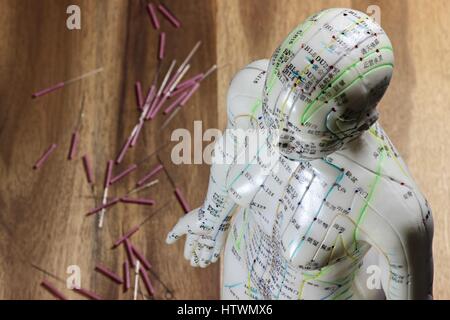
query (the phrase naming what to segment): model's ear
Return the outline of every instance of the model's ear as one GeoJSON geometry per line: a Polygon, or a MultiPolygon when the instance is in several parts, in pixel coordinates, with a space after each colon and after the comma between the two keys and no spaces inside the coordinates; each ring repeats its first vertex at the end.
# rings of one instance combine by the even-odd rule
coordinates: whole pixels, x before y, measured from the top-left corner
{"type": "Polygon", "coordinates": [[[325,91],[322,95],[332,97],[326,102],[327,106],[320,106],[308,109],[306,113],[306,120],[316,116],[321,116],[320,109],[327,107],[330,112],[326,115],[326,121],[327,129],[335,135],[342,139],[368,129],[378,118],[378,113],[376,107],[386,91],[392,77],[394,64],[394,60],[392,48],[388,47],[383,47],[366,56],[352,66],[347,72],[340,77],[330,86],[325,91]]]}

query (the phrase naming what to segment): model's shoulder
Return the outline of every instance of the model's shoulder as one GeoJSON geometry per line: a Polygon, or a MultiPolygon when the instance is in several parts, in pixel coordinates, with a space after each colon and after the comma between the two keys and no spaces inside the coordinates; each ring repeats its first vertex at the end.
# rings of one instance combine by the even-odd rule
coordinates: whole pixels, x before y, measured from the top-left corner
{"type": "Polygon", "coordinates": [[[396,182],[402,185],[406,185],[412,187],[417,187],[406,165],[398,151],[381,126],[376,122],[369,130],[365,132],[357,139],[351,142],[343,149],[334,153],[331,157],[334,161],[363,174],[383,177],[396,182]]]}
{"type": "Polygon", "coordinates": [[[240,97],[249,97],[253,99],[257,98],[261,98],[267,70],[268,64],[268,60],[258,60],[251,63],[236,73],[230,83],[227,98],[228,105],[234,102],[234,100],[240,97]]]}
{"type": "Polygon", "coordinates": [[[431,211],[424,196],[418,187],[399,153],[387,135],[379,124],[375,124],[370,130],[363,134],[361,138],[349,144],[347,148],[332,155],[334,163],[343,166],[349,179],[356,179],[360,189],[357,195],[361,198],[361,203],[367,211],[372,211],[390,221],[397,220],[399,225],[408,221],[420,226],[431,223],[431,211]]]}
{"type": "Polygon", "coordinates": [[[231,82],[228,90],[227,99],[227,111],[228,119],[233,128],[237,126],[233,122],[242,117],[254,117],[261,110],[263,90],[266,76],[266,72],[269,61],[267,60],[258,60],[251,63],[236,73],[231,82]]]}
{"type": "MultiPolygon", "coordinates": [[[[369,235],[381,247],[395,249],[389,246],[396,246],[400,251],[403,244],[418,236],[426,240],[430,243],[433,236],[433,223],[432,212],[427,201],[419,189],[398,182],[394,180],[378,177],[377,176],[367,190],[362,190],[357,194],[353,204],[359,208],[355,221],[357,225],[369,235]]],[[[361,236],[361,240],[370,241],[361,236]]]]}

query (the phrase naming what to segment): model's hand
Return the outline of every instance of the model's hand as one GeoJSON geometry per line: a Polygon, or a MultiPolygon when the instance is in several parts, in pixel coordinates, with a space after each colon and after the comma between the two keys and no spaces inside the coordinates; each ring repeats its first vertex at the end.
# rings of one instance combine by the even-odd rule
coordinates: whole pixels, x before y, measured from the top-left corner
{"type": "Polygon", "coordinates": [[[228,232],[229,226],[230,226],[229,219],[224,220],[217,231],[216,229],[213,235],[205,236],[200,236],[197,240],[195,244],[190,249],[187,257],[185,248],[185,258],[191,261],[191,266],[199,266],[203,268],[207,266],[212,263],[214,263],[219,259],[220,255],[225,243],[228,232]]]}
{"type": "Polygon", "coordinates": [[[228,219],[218,226],[209,225],[208,223],[200,218],[199,212],[200,208],[199,208],[192,211],[181,218],[168,235],[166,241],[169,244],[176,242],[181,236],[186,235],[186,240],[184,250],[184,255],[185,259],[190,260],[192,266],[197,267],[197,266],[204,267],[217,261],[220,255],[221,250],[225,241],[229,223],[228,219]]]}
{"type": "Polygon", "coordinates": [[[168,234],[166,240],[167,244],[172,244],[182,236],[186,234],[207,235],[211,230],[213,226],[206,221],[206,219],[202,219],[200,213],[201,208],[197,208],[186,214],[178,220],[177,224],[173,228],[168,234]]]}

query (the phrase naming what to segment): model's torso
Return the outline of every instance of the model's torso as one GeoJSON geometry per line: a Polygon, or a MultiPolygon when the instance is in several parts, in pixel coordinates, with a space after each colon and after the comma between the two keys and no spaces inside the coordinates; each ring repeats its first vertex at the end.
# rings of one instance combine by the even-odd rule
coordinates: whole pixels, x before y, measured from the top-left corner
{"type": "MultiPolygon", "coordinates": [[[[361,267],[365,255],[370,248],[366,243],[357,240],[360,232],[366,232],[359,227],[368,212],[382,210],[384,201],[397,201],[396,195],[408,195],[410,188],[397,180],[403,178],[386,174],[392,172],[397,173],[404,169],[400,158],[394,157],[395,150],[391,148],[386,137],[385,141],[379,137],[383,135],[381,128],[376,126],[364,138],[363,161],[356,156],[344,150],[329,157],[308,162],[291,161],[281,155],[273,170],[267,175],[262,174],[257,163],[244,166],[236,166],[230,170],[230,192],[238,201],[247,198],[248,205],[243,208],[236,219],[232,230],[235,246],[233,253],[248,272],[247,294],[249,298],[270,299],[341,299],[352,298],[355,293],[354,286],[354,279],[361,267]]],[[[403,181],[410,181],[405,172],[403,181]]]]}
{"type": "MultiPolygon", "coordinates": [[[[400,293],[395,289],[407,283],[407,262],[402,254],[402,234],[398,232],[404,221],[432,236],[432,221],[429,207],[411,177],[405,164],[381,127],[377,123],[343,149],[325,158],[303,163],[288,160],[281,156],[276,157],[278,170],[273,170],[268,174],[261,168],[260,161],[233,165],[227,176],[230,197],[241,207],[234,220],[227,242],[225,257],[224,297],[244,299],[323,299],[372,298],[377,297],[381,290],[366,290],[367,266],[379,266],[378,255],[390,263],[386,268],[391,283],[389,295],[394,298],[400,293]],[[371,239],[375,234],[377,241],[387,248],[371,247],[364,241],[357,239],[371,239]],[[357,295],[364,291],[363,297],[357,295]]],[[[228,112],[229,128],[256,128],[258,120],[262,115],[261,96],[268,60],[261,60],[253,63],[237,75],[230,88],[228,99],[228,112]]],[[[267,144],[262,143],[259,147],[267,151],[267,144]]]]}

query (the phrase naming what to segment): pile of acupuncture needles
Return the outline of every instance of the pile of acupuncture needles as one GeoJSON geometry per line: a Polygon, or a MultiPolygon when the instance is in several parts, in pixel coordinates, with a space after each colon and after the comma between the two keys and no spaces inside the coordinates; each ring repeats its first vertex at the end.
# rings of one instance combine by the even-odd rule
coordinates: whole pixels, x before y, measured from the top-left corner
{"type": "MultiPolygon", "coordinates": [[[[183,62],[177,67],[176,60],[172,61],[159,87],[156,82],[148,88],[147,93],[144,98],[141,81],[136,81],[135,86],[136,102],[139,113],[138,121],[124,143],[114,160],[108,160],[106,165],[103,186],[102,204],[85,213],[86,216],[99,215],[98,228],[102,228],[106,211],[117,204],[151,206],[155,204],[153,199],[131,197],[132,194],[156,184],[159,180],[151,180],[161,171],[165,171],[171,181],[175,196],[186,214],[191,210],[181,190],[175,185],[161,162],[138,180],[134,189],[119,197],[108,198],[109,187],[127,177],[139,167],[135,163],[113,176],[113,166],[121,163],[125,157],[128,150],[136,145],[143,127],[148,122],[155,118],[160,111],[169,116],[162,126],[163,129],[172,118],[189,100],[199,88],[201,82],[217,69],[216,64],[204,72],[183,80],[190,68],[190,61],[201,45],[200,40],[193,47],[183,62]]],[[[147,292],[147,297],[155,297],[155,291],[148,273],[153,266],[139,249],[131,243],[131,237],[140,230],[139,224],[127,232],[112,245],[113,249],[123,245],[127,257],[122,266],[122,276],[101,263],[96,265],[95,270],[117,284],[123,286],[124,292],[132,288],[131,275],[134,272],[133,299],[138,299],[138,287],[141,279],[147,292]]],[[[164,17],[174,28],[181,28],[181,23],[177,18],[165,5],[149,3],[145,6],[152,25],[159,35],[157,58],[160,63],[165,57],[166,32],[160,31],[161,25],[158,16],[164,17]]],[[[33,94],[31,98],[38,98],[62,88],[72,83],[101,72],[104,68],[98,68],[75,78],[61,82],[33,94]]],[[[80,124],[83,114],[81,109],[79,122],[72,134],[68,154],[68,160],[75,160],[80,140],[80,124]]],[[[96,182],[93,174],[91,158],[86,154],[81,157],[87,181],[92,190],[96,182]]],[[[38,170],[47,162],[52,154],[58,147],[56,143],[52,143],[35,163],[33,169],[38,170]]],[[[58,299],[66,299],[66,296],[48,281],[44,280],[40,285],[58,299]]],[[[99,295],[89,290],[82,288],[74,288],[73,291],[87,298],[95,300],[102,299],[99,295]]]]}

